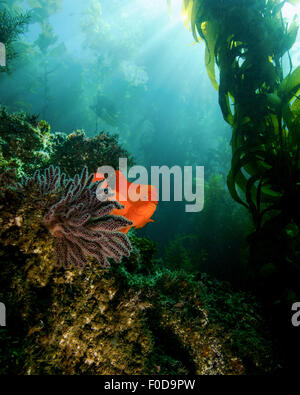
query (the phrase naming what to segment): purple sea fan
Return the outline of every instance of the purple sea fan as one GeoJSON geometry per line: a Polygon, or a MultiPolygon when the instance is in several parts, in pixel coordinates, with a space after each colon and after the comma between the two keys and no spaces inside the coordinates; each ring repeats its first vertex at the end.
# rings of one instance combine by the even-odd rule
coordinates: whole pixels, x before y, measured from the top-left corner
{"type": "Polygon", "coordinates": [[[31,178],[24,177],[18,186],[21,191],[32,190],[44,197],[58,196],[58,201],[51,206],[43,218],[43,224],[55,238],[56,250],[58,265],[66,267],[73,265],[82,267],[88,262],[87,257],[96,259],[101,266],[105,268],[111,266],[107,258],[111,258],[118,262],[125,256],[130,256],[131,245],[127,236],[119,230],[133,223],[122,217],[109,215],[114,208],[124,208],[119,202],[109,199],[112,195],[98,183],[93,183],[94,174],[89,175],[87,167],[83,169],[81,176],[76,175],[74,179],[66,179],[65,173],[61,174],[59,167],[55,168],[52,166],[45,170],[42,176],[38,170],[31,178]]]}

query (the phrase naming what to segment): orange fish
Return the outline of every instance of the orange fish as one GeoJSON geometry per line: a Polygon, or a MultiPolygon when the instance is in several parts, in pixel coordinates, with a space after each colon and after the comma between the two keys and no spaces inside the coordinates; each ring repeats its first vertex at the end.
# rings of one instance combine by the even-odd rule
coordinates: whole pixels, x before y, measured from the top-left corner
{"type": "MultiPolygon", "coordinates": [[[[110,189],[114,194],[115,199],[125,207],[122,209],[115,209],[110,213],[113,215],[123,216],[132,222],[133,224],[123,229],[122,232],[127,233],[132,226],[136,229],[144,227],[150,222],[154,222],[151,218],[157,208],[158,200],[158,196],[157,189],[151,185],[135,184],[129,182],[120,170],[115,170],[116,180],[116,184],[115,189],[110,189]]],[[[104,179],[104,175],[100,173],[95,173],[94,182],[99,181],[104,179]]],[[[109,186],[105,180],[103,186],[104,188],[109,186]]]]}

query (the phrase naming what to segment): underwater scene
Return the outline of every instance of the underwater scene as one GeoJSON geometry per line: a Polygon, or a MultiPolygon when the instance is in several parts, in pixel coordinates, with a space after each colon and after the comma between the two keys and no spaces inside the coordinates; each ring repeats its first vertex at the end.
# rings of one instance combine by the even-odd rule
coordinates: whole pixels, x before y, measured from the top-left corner
{"type": "MultiPolygon", "coordinates": [[[[213,375],[280,376],[300,371],[300,94],[300,0],[5,0],[0,5],[0,375],[88,375],[111,376],[158,376],[155,389],[173,389],[160,387],[159,376],[213,375]]],[[[125,389],[112,381],[105,389],[125,389]]]]}

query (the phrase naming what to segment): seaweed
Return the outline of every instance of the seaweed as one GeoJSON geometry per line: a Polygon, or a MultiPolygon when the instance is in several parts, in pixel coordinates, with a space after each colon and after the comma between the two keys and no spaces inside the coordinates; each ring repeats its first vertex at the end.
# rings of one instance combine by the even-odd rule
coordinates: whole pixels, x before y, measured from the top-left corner
{"type": "MultiPolygon", "coordinates": [[[[213,85],[219,91],[219,104],[225,120],[232,128],[232,160],[227,182],[231,196],[251,212],[256,231],[249,240],[252,244],[252,260],[255,268],[259,270],[267,258],[275,260],[274,265],[282,265],[282,260],[288,265],[287,255],[291,252],[285,248],[282,235],[290,224],[300,225],[300,212],[298,203],[300,196],[300,166],[299,111],[300,67],[293,69],[290,60],[290,69],[287,75],[284,74],[283,57],[288,55],[295,41],[298,30],[296,20],[289,24],[283,19],[281,10],[285,2],[277,0],[226,1],[220,0],[184,0],[183,7],[196,41],[204,40],[206,48],[205,58],[207,71],[213,85]],[[274,246],[275,253],[268,257],[267,252],[258,248],[259,239],[263,238],[275,240],[274,235],[280,234],[278,246],[274,246]],[[219,71],[219,82],[216,76],[216,67],[219,71]],[[285,253],[278,253],[280,248],[285,253]]],[[[298,274],[300,267],[295,263],[295,269],[298,274]]]]}
{"type": "Polygon", "coordinates": [[[17,52],[14,47],[14,44],[19,38],[27,29],[30,22],[30,13],[26,12],[25,13],[16,11],[12,11],[6,8],[1,5],[0,14],[0,42],[4,44],[6,48],[6,59],[7,63],[5,67],[0,67],[0,72],[9,72],[9,64],[11,60],[17,57],[17,52]]]}

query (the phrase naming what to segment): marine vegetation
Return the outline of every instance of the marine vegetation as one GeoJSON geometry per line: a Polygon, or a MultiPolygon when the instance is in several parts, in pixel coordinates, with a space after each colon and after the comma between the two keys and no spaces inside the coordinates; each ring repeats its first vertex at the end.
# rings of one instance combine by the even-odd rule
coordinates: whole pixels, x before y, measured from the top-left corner
{"type": "MultiPolygon", "coordinates": [[[[24,113],[9,114],[4,108],[1,113],[0,176],[1,191],[0,195],[1,229],[4,244],[22,245],[21,249],[25,253],[35,245],[37,250],[44,249],[44,255],[40,262],[33,270],[42,271],[46,277],[53,269],[53,264],[57,264],[57,258],[62,265],[67,258],[66,253],[79,264],[86,262],[85,255],[89,249],[89,255],[104,265],[108,264],[106,258],[109,254],[117,260],[124,254],[129,255],[130,244],[126,236],[116,230],[132,223],[128,220],[108,215],[115,207],[123,207],[117,202],[99,201],[96,196],[97,190],[101,199],[102,193],[99,183],[93,183],[93,173],[88,175],[86,167],[80,175],[76,175],[75,170],[82,164],[90,163],[94,158],[94,171],[100,163],[113,165],[120,152],[129,157],[128,153],[118,145],[116,137],[111,137],[103,132],[99,134],[102,144],[96,144],[98,137],[88,139],[82,131],[79,138],[84,155],[74,155],[70,150],[60,151],[58,141],[68,148],[68,135],[51,133],[50,125],[24,113]],[[59,163],[65,161],[65,166],[74,177],[67,176],[58,166],[49,166],[53,161],[52,156],[59,163]],[[97,248],[98,254],[94,251],[99,241],[100,234],[102,236],[103,250],[97,248]],[[36,242],[40,237],[44,240],[41,247],[36,246],[36,242]],[[56,244],[58,256],[54,252],[56,244]],[[49,231],[53,236],[49,238],[49,231]],[[46,169],[42,174],[41,169],[46,169]],[[57,257],[53,262],[53,256],[57,257]]],[[[31,257],[36,263],[36,257],[31,257]]]]}
{"type": "Polygon", "coordinates": [[[14,169],[19,177],[25,174],[32,176],[36,170],[41,170],[51,165],[58,166],[68,177],[73,178],[77,173],[79,174],[85,166],[92,172],[96,172],[97,168],[102,165],[110,165],[117,170],[119,163],[119,158],[127,158],[129,166],[133,164],[132,156],[119,144],[117,135],[113,135],[103,131],[99,132],[94,137],[88,137],[83,130],[76,130],[69,134],[58,132],[52,132],[49,124],[43,120],[39,120],[37,115],[30,115],[26,112],[10,113],[3,106],[0,110],[0,167],[14,169]]]}
{"type": "Polygon", "coordinates": [[[133,164],[133,157],[118,143],[118,136],[107,133],[103,131],[91,137],[86,136],[86,133],[82,130],[78,130],[67,135],[60,133],[53,134],[53,144],[51,157],[49,161],[51,164],[60,166],[61,170],[66,173],[69,177],[74,177],[76,173],[80,173],[81,169],[85,166],[87,166],[91,172],[96,172],[99,166],[111,165],[114,169],[118,169],[119,163],[119,158],[127,158],[129,167],[133,164]]]}
{"type": "Polygon", "coordinates": [[[224,118],[232,128],[232,162],[228,180],[229,191],[235,200],[248,208],[252,215],[256,230],[250,239],[251,245],[251,260],[255,270],[260,271],[266,260],[271,262],[276,271],[280,266],[291,267],[291,259],[295,275],[299,276],[300,268],[296,261],[295,253],[289,249],[287,238],[299,238],[300,216],[299,206],[300,190],[299,99],[297,95],[300,85],[300,67],[293,69],[290,59],[290,68],[285,76],[283,65],[283,58],[293,46],[299,27],[295,20],[289,25],[284,21],[281,11],[285,1],[273,0],[228,1],[216,0],[184,0],[184,11],[196,41],[203,40],[206,46],[205,59],[207,71],[212,84],[219,91],[219,102],[224,118]],[[216,76],[216,65],[219,70],[219,82],[216,76]],[[273,245],[271,252],[268,247],[269,243],[273,245]],[[289,232],[291,225],[294,230],[289,232]]]}
{"type": "MultiPolygon", "coordinates": [[[[198,278],[179,269],[168,269],[161,260],[154,257],[156,246],[149,240],[137,237],[132,230],[128,233],[131,246],[131,256],[127,236],[118,230],[129,225],[128,220],[112,216],[111,209],[120,209],[118,202],[95,200],[96,189],[106,186],[100,182],[93,183],[94,174],[88,174],[86,167],[79,176],[69,179],[57,167],[49,166],[43,173],[39,170],[30,176],[4,178],[0,198],[0,299],[6,302],[8,327],[0,330],[0,373],[30,374],[236,374],[274,372],[279,366],[279,361],[257,306],[244,295],[205,277],[198,278]],[[110,257],[121,262],[108,268],[100,266],[110,257]],[[223,304],[230,307],[230,312],[223,316],[223,304]],[[61,267],[67,258],[69,264],[61,267]],[[236,331],[236,321],[241,323],[236,331]]],[[[74,159],[74,169],[82,159],[78,155],[74,159]]]]}
{"type": "Polygon", "coordinates": [[[219,104],[224,118],[232,129],[232,160],[227,182],[231,196],[251,213],[255,230],[248,238],[250,249],[250,262],[252,269],[253,283],[264,302],[271,325],[275,328],[284,352],[289,371],[295,367],[288,354],[296,341],[286,320],[286,311],[290,310],[291,302],[299,299],[299,279],[300,273],[299,256],[300,234],[300,157],[299,122],[300,112],[299,101],[300,79],[300,66],[294,68],[289,53],[295,42],[299,27],[295,18],[290,24],[283,18],[282,9],[285,3],[299,4],[299,0],[246,0],[238,2],[234,0],[183,0],[184,16],[196,42],[202,40],[205,45],[205,61],[207,72],[213,86],[218,90],[219,104]],[[216,70],[218,68],[219,79],[216,70]]]}
{"type": "Polygon", "coordinates": [[[51,143],[50,142],[51,137],[47,123],[39,121],[37,116],[28,115],[24,112],[10,114],[6,108],[0,108],[0,167],[14,169],[19,177],[25,174],[33,174],[36,169],[43,167],[49,160],[51,143]]]}
{"type": "Polygon", "coordinates": [[[0,15],[0,42],[4,44],[6,48],[6,67],[0,67],[0,72],[7,72],[9,69],[9,64],[17,55],[16,51],[13,44],[18,40],[19,36],[23,34],[26,30],[30,21],[30,14],[27,12],[25,13],[13,11],[9,11],[7,8],[3,8],[1,4],[0,15]]]}
{"type": "MultiPolygon", "coordinates": [[[[1,73],[1,103],[0,118],[0,301],[6,304],[7,326],[0,329],[0,374],[96,374],[196,374],[221,375],[274,374],[292,370],[293,364],[288,354],[300,340],[292,333],[289,316],[291,304],[299,294],[300,189],[299,102],[300,68],[294,69],[289,54],[299,29],[295,20],[289,25],[282,16],[283,0],[183,0],[184,16],[197,42],[203,40],[208,81],[198,72],[198,80],[180,55],[186,43],[174,31],[181,24],[148,14],[159,11],[146,1],[112,1],[66,2],[58,18],[52,18],[61,8],[64,0],[11,0],[10,5],[31,8],[31,21],[35,26],[20,44],[20,58],[11,75],[1,73]],[[138,158],[144,166],[161,165],[198,166],[205,158],[205,210],[190,217],[181,210],[182,202],[158,202],[157,190],[153,186],[130,183],[118,167],[119,158],[127,158],[129,167],[138,158]],[[210,81],[217,90],[222,114],[232,131],[232,160],[223,120],[218,118],[210,81]],[[117,185],[109,185],[96,172],[101,165],[115,168],[117,185]],[[61,19],[73,34],[81,22],[83,34],[73,47],[61,26],[61,19]],[[79,41],[86,49],[77,54],[79,41]],[[228,178],[223,174],[226,166],[230,169],[228,178]],[[114,135],[99,127],[104,124],[114,135]]],[[[194,178],[194,187],[203,180],[194,178]]],[[[13,9],[1,1],[8,12],[13,9]]],[[[176,180],[170,179],[171,189],[176,180]]],[[[181,26],[189,39],[191,35],[181,26]]]]}
{"type": "Polygon", "coordinates": [[[279,367],[277,357],[257,306],[246,294],[234,292],[230,287],[204,276],[201,281],[183,271],[168,270],[153,258],[154,248],[151,241],[133,236],[131,240],[133,248],[131,256],[109,270],[99,270],[98,265],[87,265],[84,269],[72,266],[67,270],[54,270],[45,278],[45,273],[36,271],[33,277],[33,268],[40,264],[32,262],[32,267],[28,265],[32,253],[39,259],[43,259],[45,249],[37,251],[31,250],[24,254],[11,245],[3,249],[0,259],[1,276],[0,281],[0,297],[7,301],[9,326],[0,331],[1,373],[10,372],[21,374],[216,374],[266,373],[275,371],[279,367]],[[223,314],[224,305],[228,314],[223,314]]]}

